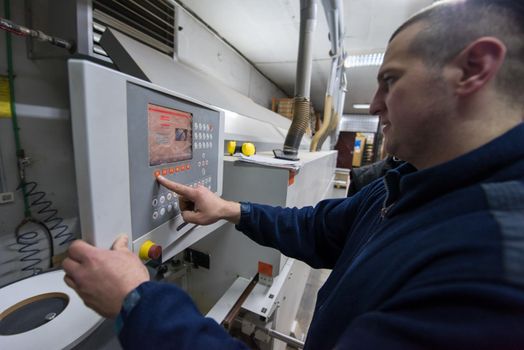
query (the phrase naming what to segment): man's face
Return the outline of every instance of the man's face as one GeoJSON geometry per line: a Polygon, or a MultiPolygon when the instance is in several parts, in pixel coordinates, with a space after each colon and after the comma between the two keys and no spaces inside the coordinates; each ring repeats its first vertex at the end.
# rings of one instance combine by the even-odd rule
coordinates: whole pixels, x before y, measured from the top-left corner
{"type": "Polygon", "coordinates": [[[383,63],[379,70],[378,79],[379,85],[370,108],[370,113],[380,116],[385,142],[386,151],[419,167],[417,164],[424,164],[426,160],[437,152],[445,137],[443,138],[452,111],[453,99],[450,88],[441,74],[440,69],[428,67],[421,59],[408,52],[409,44],[422,27],[422,23],[416,23],[409,26],[399,33],[390,43],[387,48],[383,63]]]}

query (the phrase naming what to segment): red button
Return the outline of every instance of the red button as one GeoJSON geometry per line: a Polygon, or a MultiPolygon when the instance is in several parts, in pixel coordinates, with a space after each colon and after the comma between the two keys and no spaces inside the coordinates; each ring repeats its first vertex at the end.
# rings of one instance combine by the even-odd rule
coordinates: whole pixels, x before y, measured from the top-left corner
{"type": "Polygon", "coordinates": [[[148,251],[148,257],[153,260],[156,260],[160,258],[162,254],[162,247],[158,245],[152,245],[148,251]]]}
{"type": "Polygon", "coordinates": [[[168,171],[167,169],[162,169],[162,175],[165,175],[163,176],[167,175],[168,171]]]}
{"type": "Polygon", "coordinates": [[[154,176],[156,177],[160,176],[161,172],[158,170],[154,172],[154,176]]]}
{"type": "Polygon", "coordinates": [[[173,168],[169,168],[169,174],[173,174],[175,171],[175,169],[173,168]]]}
{"type": "Polygon", "coordinates": [[[175,172],[179,172],[180,171],[180,167],[177,166],[175,169],[175,172]]]}

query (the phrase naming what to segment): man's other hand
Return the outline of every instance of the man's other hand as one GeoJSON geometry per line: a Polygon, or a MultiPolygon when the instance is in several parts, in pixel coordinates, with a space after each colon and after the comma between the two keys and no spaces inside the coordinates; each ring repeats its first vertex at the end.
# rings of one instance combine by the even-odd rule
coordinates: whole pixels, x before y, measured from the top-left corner
{"type": "Polygon", "coordinates": [[[148,271],[138,257],[128,250],[128,237],[123,235],[115,240],[111,250],[97,248],[81,240],[74,241],[68,250],[68,256],[63,262],[62,266],[66,274],[64,278],[66,284],[77,292],[87,306],[91,308],[104,317],[113,318],[117,316],[120,311],[124,298],[134,289],[144,282],[149,280],[148,271]]]}

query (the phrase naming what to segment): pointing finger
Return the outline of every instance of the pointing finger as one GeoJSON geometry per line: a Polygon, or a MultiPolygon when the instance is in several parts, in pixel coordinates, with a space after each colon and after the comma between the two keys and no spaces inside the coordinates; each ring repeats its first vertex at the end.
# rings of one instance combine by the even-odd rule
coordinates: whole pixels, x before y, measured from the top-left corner
{"type": "Polygon", "coordinates": [[[158,182],[167,188],[177,193],[178,194],[190,199],[193,199],[194,195],[194,190],[190,187],[171,181],[162,176],[158,176],[157,179],[158,182]]]}

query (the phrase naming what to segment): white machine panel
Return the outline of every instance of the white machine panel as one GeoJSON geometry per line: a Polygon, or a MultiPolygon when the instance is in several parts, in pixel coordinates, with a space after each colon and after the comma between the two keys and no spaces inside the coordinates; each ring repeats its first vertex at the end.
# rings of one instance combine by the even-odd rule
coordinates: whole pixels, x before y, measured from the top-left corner
{"type": "Polygon", "coordinates": [[[185,223],[181,218],[177,195],[160,185],[154,180],[158,174],[190,186],[205,186],[222,195],[224,113],[218,109],[160,87],[85,60],[69,60],[69,68],[73,137],[79,205],[83,238],[97,246],[108,248],[119,233],[128,234],[135,253],[146,240],[150,240],[163,248],[162,261],[168,260],[194,241],[185,236],[183,245],[177,245],[177,241],[183,236],[190,235],[200,239],[216,227],[202,227],[185,223]]]}

